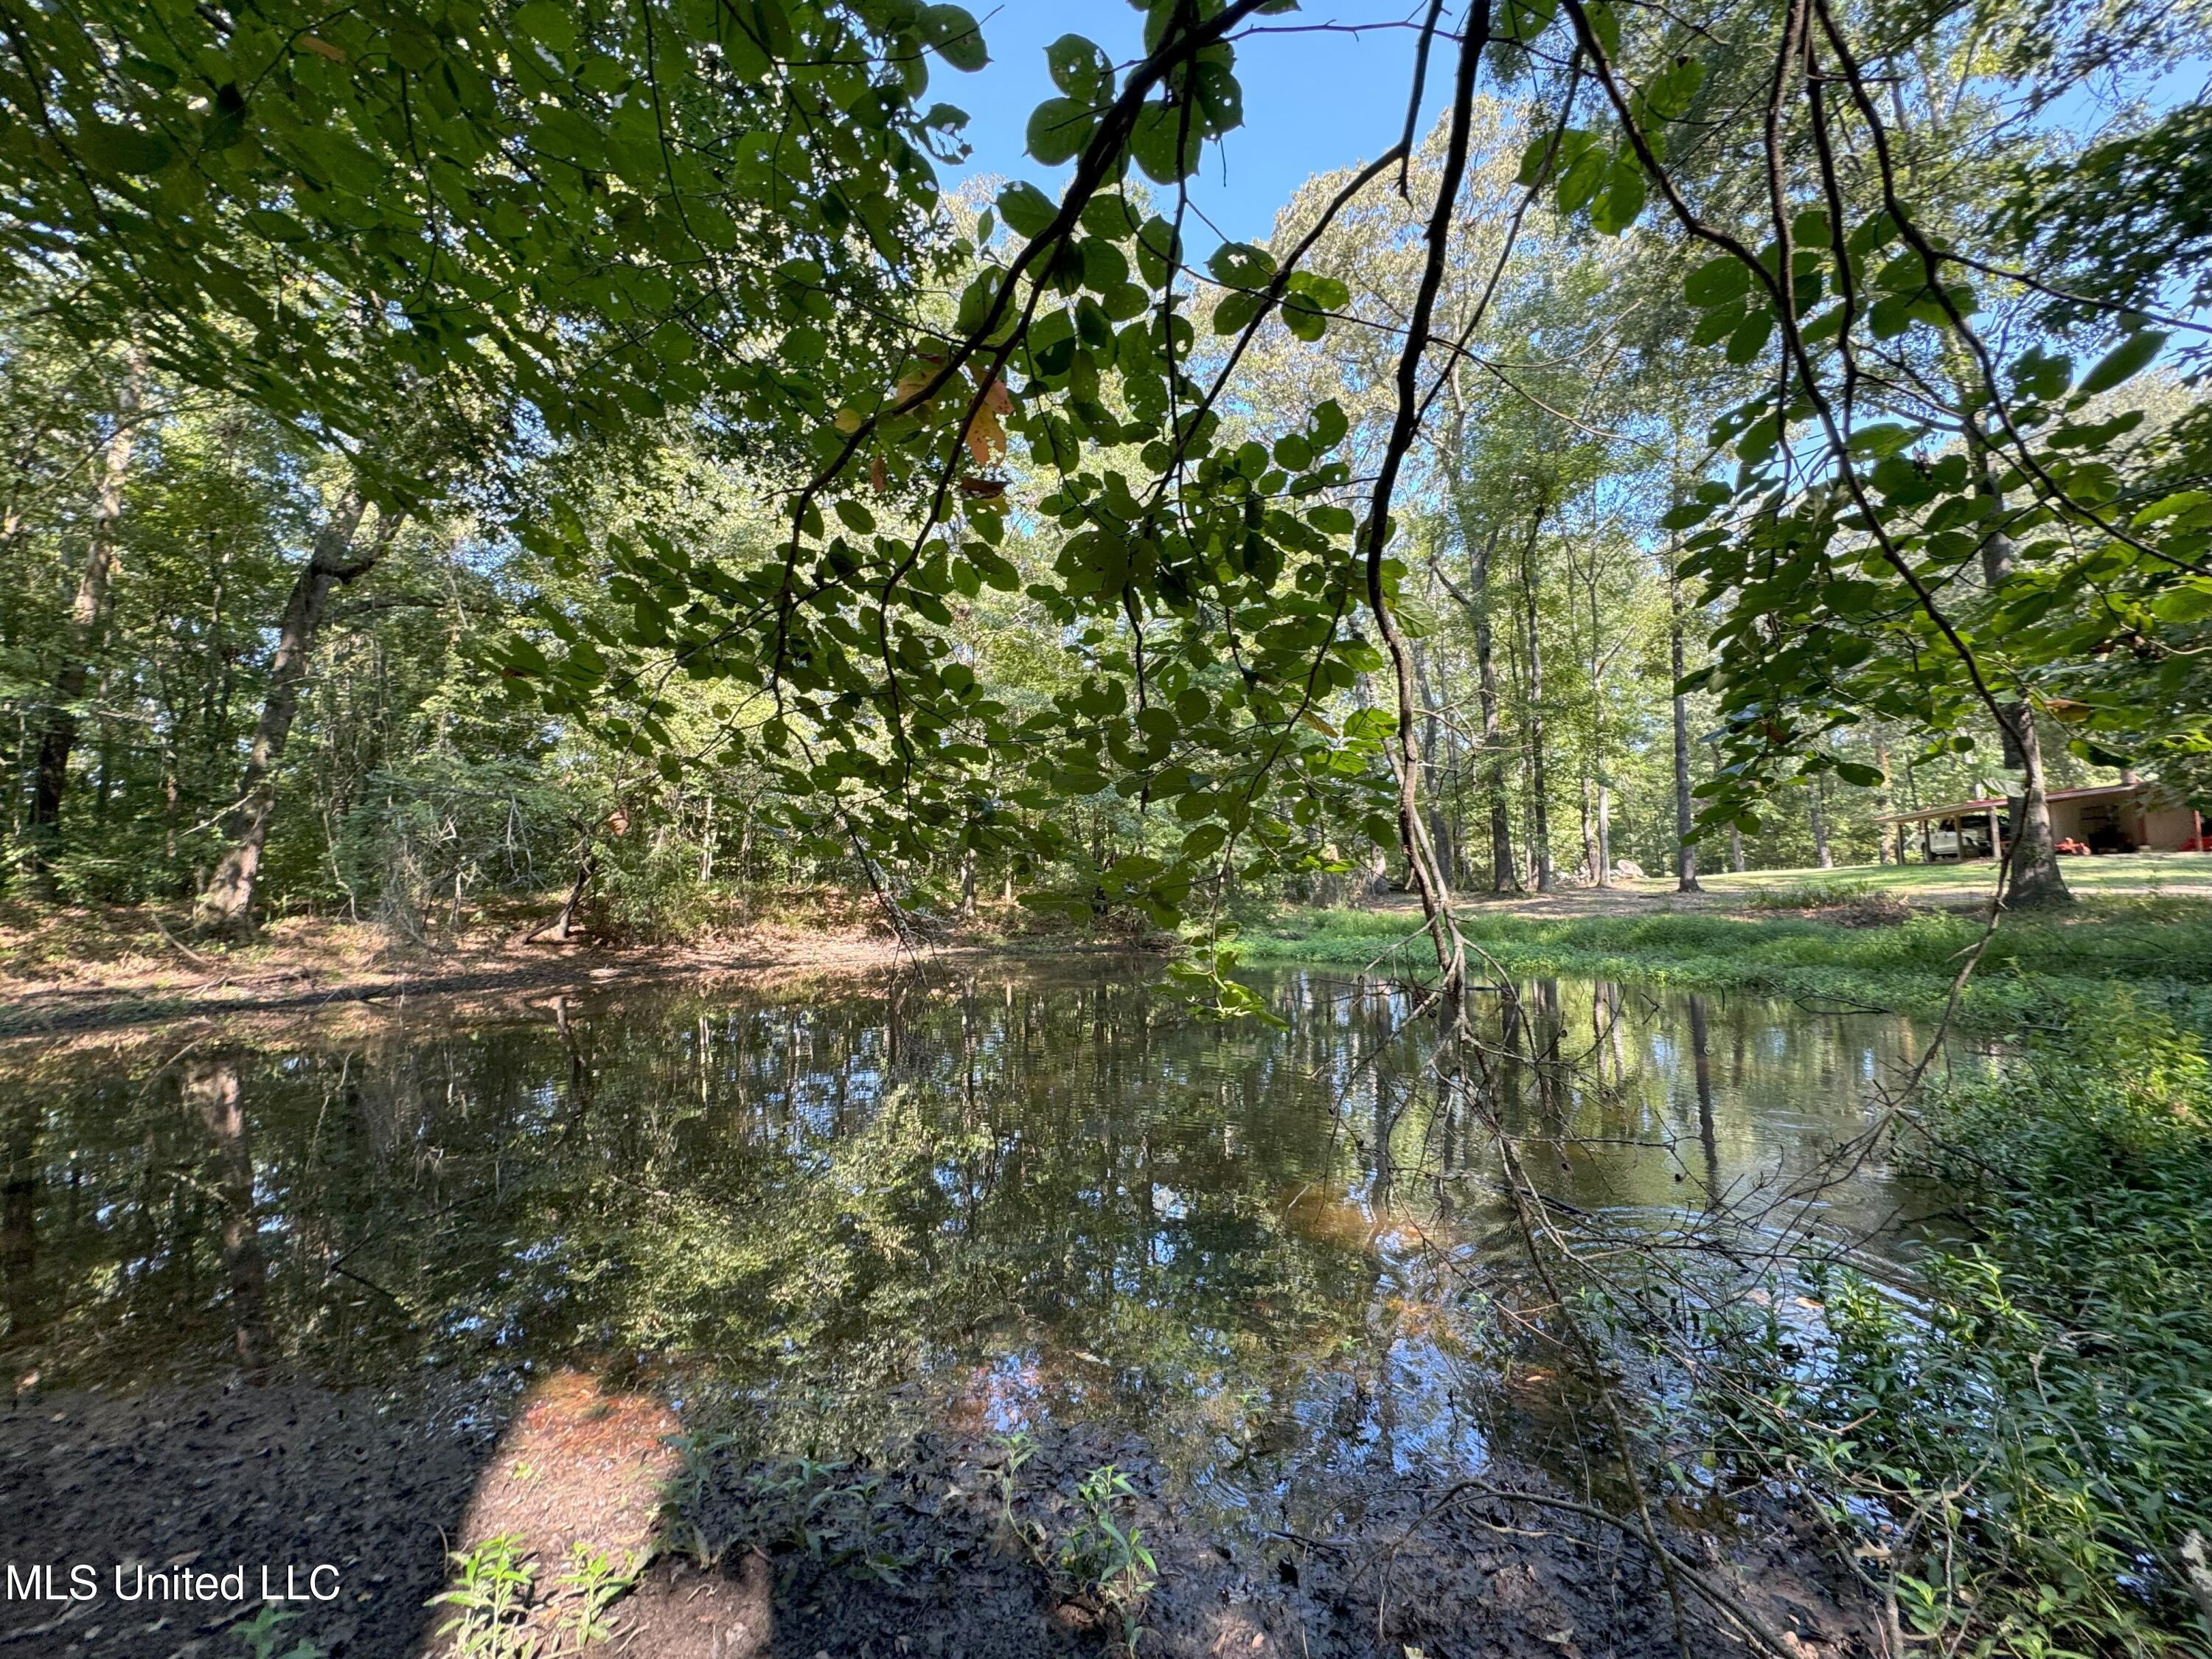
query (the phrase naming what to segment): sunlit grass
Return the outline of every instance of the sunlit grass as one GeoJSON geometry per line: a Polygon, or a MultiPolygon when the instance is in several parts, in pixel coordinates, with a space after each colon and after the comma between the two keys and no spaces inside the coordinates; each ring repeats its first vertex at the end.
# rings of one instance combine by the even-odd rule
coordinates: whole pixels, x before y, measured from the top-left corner
{"type": "MultiPolygon", "coordinates": [[[[1919,902],[1936,903],[1964,902],[1988,896],[1996,880],[1996,866],[1989,860],[1951,864],[1869,865],[1745,872],[1702,873],[1699,881],[1708,892],[1725,896],[1802,884],[1848,883],[1919,902]]],[[[2063,859],[2060,868],[2069,889],[2078,895],[2128,895],[2212,897],[2212,854],[2148,853],[2063,859]]]]}
{"type": "MultiPolygon", "coordinates": [[[[1462,932],[1485,957],[1514,977],[1554,975],[1607,978],[1826,999],[1907,1011],[1941,1006],[1962,957],[1983,933],[1978,920],[1942,910],[1921,911],[1893,926],[1846,927],[1831,920],[1773,911],[1627,909],[1597,915],[1536,915],[1473,906],[1462,914],[1462,932]]],[[[2136,987],[2139,994],[2192,1008],[2212,1007],[2212,930],[2199,899],[2095,897],[2057,914],[2008,915],[1981,960],[1974,1000],[1978,1018],[2000,1021],[2032,1012],[2040,995],[2119,979],[2136,987]]],[[[1359,967],[1375,960],[1418,969],[1431,961],[1413,911],[1280,909],[1246,931],[1247,958],[1359,967]]]]}

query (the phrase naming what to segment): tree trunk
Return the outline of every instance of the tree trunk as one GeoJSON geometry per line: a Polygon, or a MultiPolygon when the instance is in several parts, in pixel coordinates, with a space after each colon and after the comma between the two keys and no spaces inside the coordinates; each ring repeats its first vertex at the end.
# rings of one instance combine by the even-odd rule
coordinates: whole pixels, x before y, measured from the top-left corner
{"type": "Polygon", "coordinates": [[[44,871],[60,840],[62,808],[68,785],[69,763],[78,731],[77,708],[88,684],[91,657],[98,647],[106,614],[109,586],[115,568],[114,534],[134,449],[137,422],[143,398],[143,365],[133,346],[129,350],[112,430],[102,449],[99,486],[88,531],[87,553],[72,602],[62,659],[52,682],[46,720],[38,743],[29,832],[33,870],[44,871]]]}
{"type": "Polygon", "coordinates": [[[205,932],[243,935],[252,931],[256,884],[275,804],[276,770],[282,759],[325,605],[333,587],[350,583],[371,569],[388,548],[399,521],[396,515],[380,513],[375,544],[364,559],[346,563],[365,506],[357,489],[349,489],[326,516],[307,563],[295,580],[283,613],[265,697],[243,775],[237,803],[224,817],[225,848],[197,906],[197,925],[205,932]]]}
{"type": "MultiPolygon", "coordinates": [[[[1883,778],[1875,794],[1875,816],[1879,818],[1889,816],[1894,811],[1894,804],[1889,784],[1889,752],[1886,738],[1877,734],[1875,739],[1875,763],[1883,778]]],[[[1889,835],[1877,827],[1877,863],[1886,865],[1891,862],[1889,835]]],[[[1900,840],[1898,863],[1903,862],[1900,840]]]]}
{"type": "Polygon", "coordinates": [[[1610,790],[1606,780],[1603,689],[1604,662],[1596,556],[1595,550],[1584,576],[1591,628],[1589,649],[1589,775],[1587,794],[1594,796],[1594,836],[1589,850],[1594,884],[1601,890],[1610,886],[1610,790]]]}
{"type": "Polygon", "coordinates": [[[1536,890],[1547,893],[1556,889],[1548,837],[1542,674],[1539,621],[1539,597],[1534,556],[1541,515],[1540,512],[1523,550],[1521,572],[1524,593],[1528,687],[1526,729],[1531,772],[1532,811],[1532,861],[1536,890]]]}
{"type": "Polygon", "coordinates": [[[596,847],[590,827],[582,828],[576,873],[562,904],[556,915],[530,929],[521,936],[520,943],[529,943],[548,934],[556,942],[567,943],[573,936],[582,902],[599,871],[596,847]]]}
{"type": "Polygon", "coordinates": [[[1477,550],[1470,550],[1482,745],[1486,758],[1486,785],[1492,847],[1492,886],[1494,892],[1518,891],[1521,887],[1513,849],[1505,777],[1504,746],[1489,597],[1491,570],[1497,538],[1494,534],[1477,550]]]}
{"type": "Polygon", "coordinates": [[[1809,803],[1810,824],[1817,866],[1822,870],[1832,869],[1832,860],[1826,831],[1824,808],[1826,773],[1815,775],[1810,793],[1809,803]]]}
{"type": "MultiPolygon", "coordinates": [[[[2024,699],[2004,706],[1998,711],[2007,764],[2021,773],[2021,793],[2010,797],[2011,848],[2006,879],[2008,902],[2018,908],[2065,903],[2072,900],[2060,869],[2050,816],[2039,738],[2032,707],[2024,699]]],[[[2011,574],[2014,562],[2014,544],[2003,528],[2003,500],[1996,486],[1987,446],[1977,422],[1969,415],[1964,428],[1977,471],[1979,492],[1991,501],[1993,529],[1982,545],[1981,556],[1984,581],[1993,595],[2011,574]]]]}
{"type": "Polygon", "coordinates": [[[1741,831],[1732,823],[1729,829],[1729,842],[1732,872],[1740,874],[1745,872],[1746,865],[1741,831]]]}
{"type": "MultiPolygon", "coordinates": [[[[1697,848],[1691,837],[1693,828],[1689,726],[1686,696],[1677,689],[1672,697],[1673,774],[1676,841],[1677,890],[1684,893],[1702,891],[1697,875],[1697,848]]],[[[1669,639],[1671,671],[1677,688],[1686,673],[1686,652],[1678,579],[1669,571],[1670,635],[1669,639]]]]}
{"type": "Polygon", "coordinates": [[[1437,678],[1430,674],[1428,656],[1417,641],[1412,649],[1417,687],[1423,710],[1422,758],[1429,803],[1427,811],[1431,842],[1441,876],[1447,884],[1455,883],[1459,860],[1455,828],[1440,780],[1446,769],[1443,760],[1449,745],[1441,720],[1441,700],[1437,689],[1437,678]]]}

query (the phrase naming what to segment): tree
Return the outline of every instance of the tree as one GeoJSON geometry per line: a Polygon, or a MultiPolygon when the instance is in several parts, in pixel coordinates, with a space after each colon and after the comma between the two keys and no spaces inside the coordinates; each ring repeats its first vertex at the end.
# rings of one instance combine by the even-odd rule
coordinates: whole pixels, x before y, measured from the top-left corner
{"type": "Polygon", "coordinates": [[[328,600],[335,589],[349,585],[373,568],[389,545],[400,521],[393,514],[379,514],[373,549],[356,559],[353,547],[366,505],[357,490],[350,489],[329,508],[284,607],[262,708],[247,757],[237,805],[224,817],[222,853],[197,903],[197,921],[208,932],[242,934],[252,928],[255,887],[276,803],[276,773],[295,715],[299,694],[328,600]]]}
{"type": "Polygon", "coordinates": [[[60,836],[70,757],[79,732],[79,704],[88,688],[90,659],[99,646],[107,617],[109,589],[116,565],[116,527],[122,513],[143,392],[143,368],[135,347],[126,349],[124,376],[112,422],[99,453],[96,493],[84,532],[84,554],[68,617],[60,664],[55,673],[39,740],[29,824],[33,868],[43,871],[60,836]]]}

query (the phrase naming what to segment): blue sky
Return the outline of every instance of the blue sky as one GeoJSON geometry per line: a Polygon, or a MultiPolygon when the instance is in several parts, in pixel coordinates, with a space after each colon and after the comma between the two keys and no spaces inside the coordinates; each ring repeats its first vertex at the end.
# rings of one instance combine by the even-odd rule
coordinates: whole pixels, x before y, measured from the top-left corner
{"type": "MultiPolygon", "coordinates": [[[[1261,27],[1310,30],[1322,24],[1352,26],[1361,32],[1263,33],[1240,41],[1237,61],[1247,122],[1209,155],[1192,192],[1194,203],[1231,240],[1257,240],[1269,234],[1275,211],[1310,174],[1373,157],[1395,142],[1402,129],[1418,27],[1425,8],[1416,0],[1310,0],[1302,10],[1255,21],[1261,27]]],[[[1085,34],[1123,65],[1140,55],[1141,13],[1119,0],[968,0],[981,25],[993,61],[982,71],[963,75],[937,66],[930,92],[969,112],[967,137],[974,152],[966,167],[945,169],[947,185],[975,173],[1029,179],[1055,194],[1070,170],[1045,168],[1024,154],[1024,132],[1031,109],[1055,94],[1047,72],[1042,49],[1065,33],[1085,34]]],[[[1448,45],[1433,56],[1425,104],[1432,120],[1451,74],[1448,45]]],[[[1200,224],[1189,235],[1200,252],[1212,240],[1200,224]]]]}

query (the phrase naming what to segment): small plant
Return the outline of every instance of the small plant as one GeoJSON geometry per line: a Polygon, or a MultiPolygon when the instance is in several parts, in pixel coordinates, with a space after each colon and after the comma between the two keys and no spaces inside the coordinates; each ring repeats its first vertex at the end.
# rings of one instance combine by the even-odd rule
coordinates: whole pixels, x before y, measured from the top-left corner
{"type": "Polygon", "coordinates": [[[610,1605],[635,1583],[637,1567],[635,1557],[626,1551],[620,1562],[580,1540],[571,1547],[568,1568],[556,1582],[558,1594],[575,1598],[575,1605],[562,1615],[556,1625],[556,1644],[566,1646],[565,1638],[572,1638],[578,1652],[594,1643],[611,1640],[615,1632],[605,1615],[610,1605]]]}
{"type": "Polygon", "coordinates": [[[732,1436],[720,1433],[707,1435],[679,1434],[667,1437],[667,1443],[677,1450],[683,1463],[680,1472],[670,1480],[661,1499],[663,1529],[672,1541],[678,1540],[702,1571],[711,1568],[719,1559],[721,1548],[708,1537],[702,1521],[709,1479],[716,1459],[723,1455],[733,1443],[732,1436]]]}
{"type": "Polygon", "coordinates": [[[1124,1525],[1115,1513],[1125,1500],[1133,1504],[1137,1493],[1126,1475],[1111,1463],[1095,1468],[1079,1486],[1077,1497],[1083,1516],[1076,1528],[1061,1543],[1059,1559],[1061,1570],[1073,1580],[1078,1591],[1120,1623],[1122,1650],[1133,1659],[1142,1628],[1139,1621],[1148,1598],[1158,1583],[1156,1560],[1134,1522],[1124,1525]]]}
{"type": "Polygon", "coordinates": [[[1034,1437],[1024,1427],[999,1437],[1003,1454],[1002,1461],[994,1473],[1001,1501],[1000,1524],[1009,1529],[1018,1529],[1012,1510],[1019,1472],[1035,1453],[1034,1437]]]}
{"type": "Polygon", "coordinates": [[[535,1659],[542,1646],[538,1636],[527,1629],[526,1622],[538,1570],[526,1559],[520,1538],[503,1534],[449,1555],[457,1570],[457,1583],[425,1604],[455,1608],[454,1614],[436,1632],[441,1638],[451,1638],[453,1650],[465,1659],[535,1659]]]}
{"type": "Polygon", "coordinates": [[[249,1650],[252,1659],[324,1659],[323,1650],[303,1638],[280,1652],[277,1646],[282,1638],[281,1626],[298,1616],[296,1613],[270,1601],[252,1619],[238,1626],[235,1632],[249,1650]]]}

